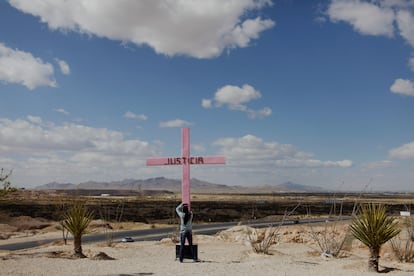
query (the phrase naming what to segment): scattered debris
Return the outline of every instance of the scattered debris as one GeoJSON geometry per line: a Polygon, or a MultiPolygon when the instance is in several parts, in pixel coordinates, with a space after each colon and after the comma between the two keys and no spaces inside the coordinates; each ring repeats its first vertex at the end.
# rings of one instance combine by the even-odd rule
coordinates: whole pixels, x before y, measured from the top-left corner
{"type": "Polygon", "coordinates": [[[116,259],[107,255],[107,254],[103,252],[99,252],[99,253],[92,257],[91,259],[94,260],[114,260],[116,259]]]}

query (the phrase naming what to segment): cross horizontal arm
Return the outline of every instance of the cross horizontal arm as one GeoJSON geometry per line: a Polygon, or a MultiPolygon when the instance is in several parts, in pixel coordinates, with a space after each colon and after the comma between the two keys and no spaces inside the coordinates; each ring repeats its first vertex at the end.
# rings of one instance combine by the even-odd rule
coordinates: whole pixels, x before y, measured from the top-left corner
{"type": "Polygon", "coordinates": [[[168,160],[168,158],[166,157],[164,158],[148,158],[146,161],[146,165],[149,166],[158,166],[167,164],[168,160]]]}
{"type": "Polygon", "coordinates": [[[225,157],[221,156],[209,156],[205,157],[172,157],[152,158],[148,158],[146,161],[146,165],[149,166],[154,166],[175,165],[184,165],[188,164],[193,165],[216,164],[225,164],[225,157]]]}

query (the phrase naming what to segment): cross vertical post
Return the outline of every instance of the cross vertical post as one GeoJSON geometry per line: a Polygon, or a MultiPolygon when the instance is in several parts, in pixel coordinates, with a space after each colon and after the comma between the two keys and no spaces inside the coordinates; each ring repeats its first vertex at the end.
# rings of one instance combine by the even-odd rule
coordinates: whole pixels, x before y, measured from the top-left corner
{"type": "MultiPolygon", "coordinates": [[[[182,166],[182,202],[188,204],[190,207],[190,162],[185,162],[182,166]]],[[[182,131],[182,158],[186,158],[186,160],[190,161],[190,145],[189,128],[183,128],[182,131]]]]}

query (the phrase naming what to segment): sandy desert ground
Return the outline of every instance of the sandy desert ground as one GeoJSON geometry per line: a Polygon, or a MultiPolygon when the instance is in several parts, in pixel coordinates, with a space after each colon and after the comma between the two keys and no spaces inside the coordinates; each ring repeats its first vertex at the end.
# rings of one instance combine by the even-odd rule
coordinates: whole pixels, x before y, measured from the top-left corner
{"type": "MultiPolygon", "coordinates": [[[[175,259],[175,243],[170,239],[152,242],[138,242],[124,243],[116,242],[109,247],[105,242],[97,243],[83,243],[83,251],[88,258],[80,259],[72,258],[73,244],[64,245],[62,240],[43,246],[29,249],[14,251],[0,251],[0,275],[7,275],[228,275],[321,275],[373,275],[367,271],[368,250],[358,241],[354,240],[340,258],[326,257],[322,256],[315,241],[310,237],[309,232],[323,231],[324,225],[311,227],[298,225],[281,227],[279,231],[280,241],[276,244],[271,246],[269,255],[259,254],[253,252],[247,233],[251,230],[245,226],[238,226],[222,232],[214,236],[206,236],[194,234],[195,240],[199,248],[198,253],[200,262],[194,263],[186,258],[182,264],[175,259]],[[112,257],[112,260],[102,260],[101,255],[112,257]]],[[[50,238],[60,239],[62,233],[54,227],[37,231],[9,232],[14,229],[0,223],[0,233],[9,233],[8,238],[0,240],[0,245],[9,243],[50,238]]],[[[397,262],[389,246],[385,246],[381,253],[380,266],[381,271],[387,275],[414,275],[414,264],[397,262]]],[[[347,225],[335,225],[335,230],[344,232],[347,225]]]]}

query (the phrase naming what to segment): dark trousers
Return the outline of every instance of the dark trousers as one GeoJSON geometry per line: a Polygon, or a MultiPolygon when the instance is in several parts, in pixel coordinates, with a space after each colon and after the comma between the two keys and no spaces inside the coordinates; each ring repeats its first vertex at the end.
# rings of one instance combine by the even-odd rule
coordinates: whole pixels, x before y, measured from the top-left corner
{"type": "Polygon", "coordinates": [[[192,259],[195,260],[195,256],[193,248],[192,237],[192,231],[183,231],[185,232],[181,232],[180,239],[180,257],[179,255],[180,262],[182,262],[184,257],[184,250],[185,240],[187,239],[189,246],[191,251],[192,259]]]}

